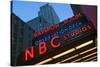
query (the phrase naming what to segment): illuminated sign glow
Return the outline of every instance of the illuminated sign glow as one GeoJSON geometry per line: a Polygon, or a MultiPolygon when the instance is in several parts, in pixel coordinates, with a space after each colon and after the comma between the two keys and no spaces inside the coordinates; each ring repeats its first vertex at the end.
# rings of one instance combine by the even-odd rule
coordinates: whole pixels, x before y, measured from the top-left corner
{"type": "Polygon", "coordinates": [[[85,31],[82,29],[87,29],[88,26],[88,28],[91,27],[92,26],[93,28],[92,24],[90,27],[90,25],[88,21],[84,16],[79,13],[74,16],[66,20],[65,20],[62,22],[58,24],[56,24],[50,27],[43,29],[46,31],[35,32],[33,38],[34,42],[35,40],[34,44],[37,45],[41,42],[45,41],[45,42],[49,41],[52,37],[57,36],[61,36],[59,37],[65,38],[66,34],[68,38],[69,37],[72,35],[73,37],[73,34],[77,33],[75,34],[77,35],[81,33],[81,31],[85,31]],[[83,26],[85,25],[89,25],[86,27],[87,26],[83,27],[85,28],[79,29],[83,26]],[[74,33],[72,32],[74,29],[74,33]],[[71,35],[67,35],[70,33],[71,35]],[[64,37],[62,36],[65,35],[64,37]],[[49,32],[46,32],[47,31],[49,32]],[[45,34],[42,34],[43,33],[45,34]]]}
{"type": "MultiPolygon", "coordinates": [[[[30,59],[34,58],[34,46],[33,48],[32,46],[31,51],[28,49],[25,50],[25,61],[28,61],[28,59],[32,58],[30,59]]],[[[39,54],[41,55],[46,53],[47,51],[47,46],[46,42],[40,42],[39,46],[38,50],[39,48],[39,54]]],[[[50,42],[51,47],[53,48],[57,48],[61,46],[61,43],[59,41],[56,45],[54,42],[56,42],[54,41],[60,38],[59,36],[56,36],[52,38],[50,42]]]]}
{"type": "MultiPolygon", "coordinates": [[[[50,44],[48,44],[44,41],[39,43],[38,46],[38,48],[37,48],[39,51],[39,55],[42,55],[48,52],[49,50],[48,49],[48,45],[51,45],[52,49],[58,48],[58,47],[62,46],[62,45],[61,41],[56,42],[56,45],[55,42],[56,40],[62,38],[59,36],[55,36],[50,40],[50,44]]],[[[76,30],[74,30],[66,34],[66,32],[63,36],[65,41],[66,40],[67,40],[73,37],[75,37],[81,34],[81,33],[85,33],[91,30],[92,29],[90,25],[88,25],[90,24],[86,25],[76,30]]],[[[34,58],[35,55],[33,54],[35,50],[34,49],[32,46],[31,51],[27,50],[29,49],[26,49],[25,54],[25,59],[26,61],[31,58],[31,59],[34,58]]]]}
{"type": "Polygon", "coordinates": [[[79,13],[74,16],[66,20],[65,20],[62,22],[58,24],[56,24],[52,26],[46,28],[39,32],[35,32],[33,38],[33,45],[35,45],[30,48],[26,48],[24,52],[24,61],[28,62],[30,59],[34,59],[35,58],[40,57],[49,52],[50,52],[50,51],[65,45],[65,44],[62,43],[62,41],[69,41],[73,39],[78,38],[93,30],[94,30],[93,27],[93,26],[84,16],[79,13]],[[37,54],[35,53],[36,51],[37,53],[37,54]]]}
{"type": "Polygon", "coordinates": [[[68,23],[81,17],[83,16],[79,13],[77,14],[76,15],[71,17],[71,18],[66,19],[62,22],[63,23],[55,24],[52,26],[46,28],[39,32],[35,32],[33,38],[35,38],[41,35],[49,32],[54,30],[58,28],[62,25],[64,25],[68,23]]]}

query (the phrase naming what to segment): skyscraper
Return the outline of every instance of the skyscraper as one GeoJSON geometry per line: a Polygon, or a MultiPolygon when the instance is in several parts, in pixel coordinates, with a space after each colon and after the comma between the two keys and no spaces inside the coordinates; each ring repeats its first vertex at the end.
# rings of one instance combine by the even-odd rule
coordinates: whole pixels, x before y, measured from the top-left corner
{"type": "Polygon", "coordinates": [[[51,6],[48,4],[45,5],[40,7],[40,11],[38,13],[39,16],[44,18],[46,21],[52,25],[53,24],[55,24],[60,21],[59,18],[56,13],[52,6],[51,6]]]}
{"type": "Polygon", "coordinates": [[[39,31],[47,27],[57,23],[58,22],[60,22],[59,18],[56,13],[54,9],[52,8],[53,7],[48,4],[46,4],[40,7],[40,11],[38,13],[38,17],[35,18],[29,21],[27,24],[36,31],[39,31]]]}
{"type": "Polygon", "coordinates": [[[33,28],[32,30],[31,27],[30,27],[25,23],[17,16],[13,13],[11,13],[11,57],[12,55],[11,60],[12,61],[11,64],[16,65],[16,58],[27,48],[31,47],[32,45],[32,37],[34,32],[33,28]]]}

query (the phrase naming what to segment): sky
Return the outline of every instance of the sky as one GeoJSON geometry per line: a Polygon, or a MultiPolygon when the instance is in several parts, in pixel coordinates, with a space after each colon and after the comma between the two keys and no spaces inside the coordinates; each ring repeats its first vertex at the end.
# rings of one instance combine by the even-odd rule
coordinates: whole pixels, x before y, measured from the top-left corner
{"type": "MultiPolygon", "coordinates": [[[[14,13],[19,17],[25,22],[27,22],[38,16],[38,12],[40,7],[41,6],[47,3],[48,2],[41,2],[27,1],[23,1],[13,0],[12,8],[12,12],[14,13]]],[[[60,19],[60,21],[62,21],[67,18],[72,17],[74,15],[71,8],[69,4],[65,4],[55,3],[49,3],[54,9],[55,10],[57,14],[60,19]]]]}

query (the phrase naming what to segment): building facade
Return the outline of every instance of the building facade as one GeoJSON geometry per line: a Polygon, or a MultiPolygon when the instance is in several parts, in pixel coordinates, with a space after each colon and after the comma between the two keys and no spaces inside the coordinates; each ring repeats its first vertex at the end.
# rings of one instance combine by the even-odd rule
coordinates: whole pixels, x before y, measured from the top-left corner
{"type": "Polygon", "coordinates": [[[17,16],[13,13],[11,13],[11,52],[12,56],[11,54],[12,57],[11,58],[12,62],[10,62],[14,65],[16,65],[16,57],[20,55],[20,53],[24,51],[24,49],[32,46],[32,38],[34,31],[33,29],[32,29],[25,23],[17,16]]]}
{"type": "Polygon", "coordinates": [[[91,5],[74,5],[76,4],[73,5],[72,3],[71,7],[75,16],[76,13],[83,13],[88,19],[89,20],[93,22],[91,23],[93,23],[95,28],[97,29],[97,6],[96,5],[92,6],[94,5],[89,6],[91,5]]]}

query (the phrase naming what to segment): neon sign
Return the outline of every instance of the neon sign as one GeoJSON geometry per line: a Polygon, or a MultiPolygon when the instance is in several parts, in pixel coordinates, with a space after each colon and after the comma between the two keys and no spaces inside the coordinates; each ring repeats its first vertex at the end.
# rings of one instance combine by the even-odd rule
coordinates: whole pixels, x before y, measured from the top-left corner
{"type": "Polygon", "coordinates": [[[75,23],[68,25],[63,25],[63,27],[58,30],[52,32],[43,36],[39,38],[39,36],[36,40],[35,38],[35,42],[36,46],[39,42],[51,40],[50,39],[55,36],[62,35],[66,32],[69,32],[76,28],[80,27],[80,25],[81,27],[83,23],[81,22],[75,22],[75,23]]]}
{"type": "Polygon", "coordinates": [[[62,40],[66,41],[70,41],[77,38],[81,37],[85,35],[91,31],[94,30],[93,27],[92,23],[87,20],[84,16],[79,13],[79,14],[67,20],[65,20],[61,23],[54,25],[45,29],[43,30],[45,31],[36,32],[33,37],[34,40],[33,45],[36,45],[34,46],[33,46],[30,48],[25,49],[24,54],[24,61],[28,62],[30,59],[34,59],[35,58],[40,57],[53,50],[63,46],[67,44],[63,44],[62,41],[62,40]]]}
{"type": "Polygon", "coordinates": [[[46,28],[39,32],[35,32],[33,38],[35,38],[43,34],[47,33],[56,29],[63,25],[67,24],[68,23],[81,17],[83,16],[79,13],[75,14],[77,15],[70,17],[72,18],[65,19],[62,23],[56,24],[46,28]]]}
{"type": "MultiPolygon", "coordinates": [[[[62,46],[62,45],[61,41],[57,41],[55,45],[55,42],[56,40],[62,38],[59,36],[55,36],[50,40],[50,44],[48,44],[44,41],[39,43],[38,45],[39,55],[42,55],[48,52],[49,51],[47,46],[50,45],[52,48],[53,49],[57,48],[61,46],[62,46]]],[[[64,38],[62,39],[67,40],[73,37],[80,35],[81,33],[85,33],[91,30],[92,28],[90,24],[89,24],[87,25],[86,25],[76,30],[73,30],[73,31],[66,34],[66,32],[63,36],[64,38]]],[[[34,51],[34,47],[32,47],[30,52],[27,48],[25,51],[25,59],[27,62],[29,58],[30,59],[34,58],[35,54],[34,56],[35,49],[34,51]]]]}
{"type": "Polygon", "coordinates": [[[42,31],[34,33],[34,37],[33,38],[35,41],[35,43],[33,44],[38,45],[40,42],[45,41],[49,41],[52,37],[57,36],[61,36],[65,34],[63,33],[70,32],[75,29],[78,28],[79,28],[84,25],[87,24],[88,20],[83,16],[79,13],[74,16],[66,20],[65,20],[62,22],[58,24],[56,24],[52,26],[45,29],[44,30],[48,31],[48,32],[42,31]],[[44,34],[41,33],[43,32],[44,34]],[[37,34],[37,38],[36,36],[37,34]],[[50,30],[50,28],[51,28],[51,29],[50,30]]]}
{"type": "MultiPolygon", "coordinates": [[[[38,49],[39,51],[39,55],[40,55],[44,54],[48,51],[46,42],[40,42],[39,45],[38,49]]],[[[34,58],[34,54],[35,50],[34,51],[34,46],[32,46],[31,51],[27,49],[25,51],[25,61],[29,61],[27,60],[34,58]]],[[[57,48],[61,46],[61,43],[59,42],[55,44],[55,40],[59,39],[60,37],[59,36],[55,36],[51,39],[50,44],[52,48],[57,48]]]]}

